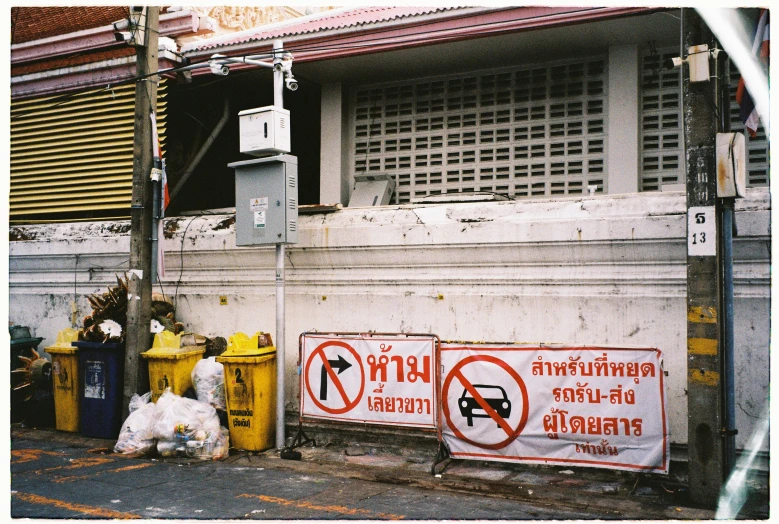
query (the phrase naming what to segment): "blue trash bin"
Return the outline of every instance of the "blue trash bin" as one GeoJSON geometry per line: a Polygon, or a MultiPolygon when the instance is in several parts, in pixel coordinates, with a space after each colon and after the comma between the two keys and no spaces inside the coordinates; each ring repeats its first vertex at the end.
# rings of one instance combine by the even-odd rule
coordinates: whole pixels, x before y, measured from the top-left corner
{"type": "Polygon", "coordinates": [[[79,348],[79,362],[81,378],[81,434],[88,437],[114,439],[118,437],[122,423],[122,411],[124,376],[124,343],[99,343],[83,341],[76,341],[71,344],[79,348]]]}

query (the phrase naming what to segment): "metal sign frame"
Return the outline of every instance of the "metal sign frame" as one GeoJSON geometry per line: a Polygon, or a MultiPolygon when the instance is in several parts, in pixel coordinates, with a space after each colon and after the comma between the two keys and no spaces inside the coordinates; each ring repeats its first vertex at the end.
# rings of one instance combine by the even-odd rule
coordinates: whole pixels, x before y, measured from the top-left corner
{"type": "Polygon", "coordinates": [[[429,333],[360,332],[352,332],[308,331],[300,334],[299,339],[298,365],[300,382],[299,387],[299,422],[298,433],[292,446],[293,448],[313,441],[306,437],[303,428],[303,423],[324,423],[337,427],[350,427],[368,424],[379,428],[411,430],[422,433],[435,433],[438,442],[442,443],[442,417],[440,397],[441,387],[441,373],[440,356],[441,340],[437,335],[429,333]],[[411,338],[418,338],[422,337],[432,339],[434,345],[433,358],[434,380],[433,389],[438,401],[433,402],[433,407],[435,414],[435,427],[419,427],[400,424],[386,424],[370,422],[343,421],[308,417],[303,414],[302,405],[305,385],[304,381],[303,342],[306,335],[358,338],[368,339],[382,337],[392,337],[401,340],[411,338]]]}

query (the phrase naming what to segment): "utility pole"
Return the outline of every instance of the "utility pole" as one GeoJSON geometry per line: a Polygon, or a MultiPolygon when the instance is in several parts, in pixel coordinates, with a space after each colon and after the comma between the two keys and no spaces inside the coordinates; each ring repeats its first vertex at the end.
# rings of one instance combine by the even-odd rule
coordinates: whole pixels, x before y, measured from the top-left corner
{"type": "MultiPolygon", "coordinates": [[[[127,417],[129,410],[129,402],[134,393],[146,392],[149,388],[147,368],[141,362],[140,353],[151,348],[151,297],[152,289],[151,260],[152,216],[152,185],[150,174],[153,162],[152,147],[151,112],[156,112],[158,79],[155,74],[158,70],[158,33],[159,7],[145,7],[145,39],[136,42],[137,74],[135,93],[133,184],[131,211],[130,269],[128,286],[127,329],[125,344],[123,419],[127,417]]],[[[144,21],[141,15],[139,22],[143,27],[144,21]]],[[[131,7],[132,12],[141,8],[131,7]]]]}
{"type": "MultiPolygon", "coordinates": [[[[277,379],[276,384],[277,403],[276,408],[276,448],[280,450],[285,447],[285,376],[286,368],[285,343],[285,243],[277,243],[276,248],[276,350],[277,379]]],[[[279,67],[274,67],[273,73],[274,107],[283,108],[284,75],[279,67]]],[[[283,48],[283,41],[275,40],[273,48],[273,60],[274,66],[280,66],[282,62],[281,56],[283,48]]]]}
{"type": "MultiPolygon", "coordinates": [[[[721,324],[723,320],[721,310],[718,232],[719,203],[717,198],[716,135],[718,129],[716,81],[691,82],[686,68],[683,77],[683,111],[686,154],[687,230],[687,383],[688,405],[688,461],[689,493],[693,502],[715,507],[725,478],[723,430],[723,392],[721,324]]],[[[683,50],[686,55],[692,46],[708,45],[709,50],[715,49],[716,42],[711,31],[694,9],[683,8],[683,50]]]]}

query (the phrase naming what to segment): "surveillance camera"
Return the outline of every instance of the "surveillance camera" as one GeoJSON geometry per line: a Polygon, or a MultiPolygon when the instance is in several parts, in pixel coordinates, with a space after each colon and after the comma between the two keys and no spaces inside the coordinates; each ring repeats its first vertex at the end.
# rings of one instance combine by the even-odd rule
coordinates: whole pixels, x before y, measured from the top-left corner
{"type": "Polygon", "coordinates": [[[680,68],[684,65],[685,60],[680,57],[674,57],[668,59],[663,62],[663,69],[670,70],[676,68],[680,68]]]}
{"type": "Polygon", "coordinates": [[[289,77],[285,79],[285,81],[286,87],[291,91],[295,91],[297,90],[299,86],[297,81],[292,77],[289,77]]]}
{"type": "Polygon", "coordinates": [[[229,67],[226,65],[220,64],[216,62],[209,62],[209,66],[212,74],[220,76],[227,76],[229,73],[229,67]]]}
{"type": "Polygon", "coordinates": [[[132,34],[129,32],[124,31],[120,31],[114,33],[115,40],[118,42],[129,42],[132,38],[132,34]]]}
{"type": "Polygon", "coordinates": [[[282,72],[283,70],[284,69],[282,64],[280,63],[275,63],[273,67],[275,72],[282,72]]]}

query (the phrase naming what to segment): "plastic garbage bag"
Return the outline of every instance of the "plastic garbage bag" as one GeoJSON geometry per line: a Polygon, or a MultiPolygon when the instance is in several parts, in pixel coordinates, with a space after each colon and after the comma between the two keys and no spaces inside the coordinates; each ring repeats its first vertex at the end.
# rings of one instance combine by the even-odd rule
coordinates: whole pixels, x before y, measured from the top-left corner
{"type": "Polygon", "coordinates": [[[228,456],[229,443],[228,432],[227,428],[223,427],[214,432],[210,432],[198,431],[193,438],[186,443],[186,456],[193,458],[197,458],[203,460],[220,460],[228,456]]]}
{"type": "Polygon", "coordinates": [[[163,457],[173,457],[179,454],[179,449],[183,450],[184,448],[178,443],[174,441],[164,441],[162,440],[157,442],[156,448],[159,455],[163,457]]]}
{"type": "Polygon", "coordinates": [[[153,428],[153,437],[162,441],[184,443],[193,438],[197,431],[214,432],[220,430],[219,419],[214,408],[208,404],[195,400],[182,397],[173,393],[168,388],[157,401],[157,416],[153,428]]]}
{"type": "Polygon", "coordinates": [[[130,413],[122,426],[114,451],[123,454],[147,454],[155,448],[155,441],[152,430],[157,414],[157,406],[150,402],[151,393],[141,396],[135,394],[130,401],[130,413]]]}
{"type": "Polygon", "coordinates": [[[219,410],[225,410],[226,406],[224,388],[224,365],[216,361],[214,356],[198,361],[191,373],[191,379],[197,395],[198,400],[208,404],[219,410]]]}
{"type": "Polygon", "coordinates": [[[143,395],[134,394],[129,403],[129,413],[132,413],[138,409],[149,403],[151,399],[151,390],[143,395]]]}

